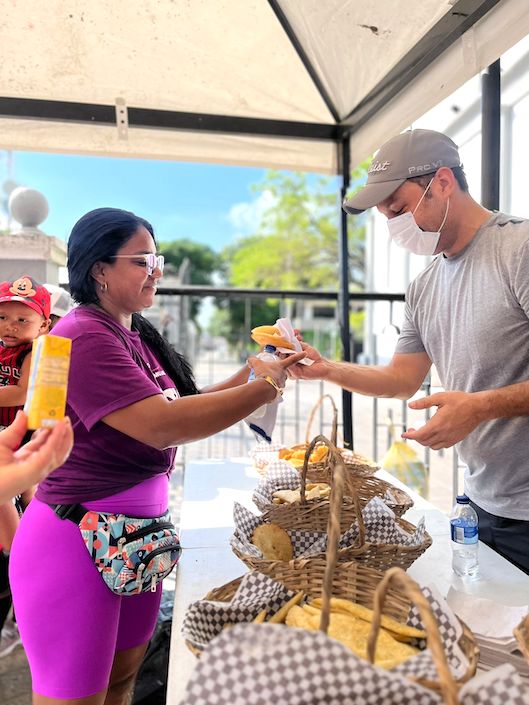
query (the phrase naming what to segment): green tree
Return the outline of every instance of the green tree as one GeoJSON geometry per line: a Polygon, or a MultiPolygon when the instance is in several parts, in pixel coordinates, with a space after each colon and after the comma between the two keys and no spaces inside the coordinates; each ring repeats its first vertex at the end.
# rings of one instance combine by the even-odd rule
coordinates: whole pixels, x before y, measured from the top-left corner
{"type": "MultiPolygon", "coordinates": [[[[335,289],[338,275],[338,222],[339,206],[337,194],[331,190],[330,179],[321,178],[312,188],[306,174],[269,171],[262,182],[254,187],[257,192],[267,191],[272,195],[274,203],[265,211],[255,233],[238,241],[224,250],[223,255],[228,271],[229,280],[232,285],[284,289],[335,289]]],[[[351,285],[358,290],[363,287],[363,270],[365,229],[361,218],[348,218],[348,227],[351,285]]]]}
{"type": "MultiPolygon", "coordinates": [[[[223,261],[220,255],[208,246],[185,238],[172,241],[160,243],[160,251],[164,256],[166,262],[176,274],[185,260],[189,261],[188,275],[182,283],[209,286],[214,284],[215,274],[223,269],[223,261]]],[[[190,316],[200,330],[197,318],[201,304],[201,299],[196,298],[191,300],[190,316]]]]}
{"type": "MultiPolygon", "coordinates": [[[[339,277],[338,233],[340,205],[337,193],[329,178],[320,178],[313,186],[306,174],[269,171],[262,182],[253,187],[256,193],[268,192],[272,197],[273,204],[266,210],[252,235],[243,238],[224,249],[223,254],[229,284],[236,287],[283,289],[336,290],[339,277]]],[[[354,290],[362,290],[364,281],[364,254],[365,228],[363,217],[348,217],[348,226],[350,287],[354,290]]],[[[237,329],[242,330],[245,326],[244,306],[225,302],[221,306],[228,311],[232,340],[238,339],[237,329]]],[[[274,321],[265,309],[259,311],[258,304],[252,304],[253,325],[274,321]]],[[[352,175],[354,184],[358,184],[365,176],[366,164],[362,164],[352,175]]],[[[266,304],[276,306],[278,302],[270,301],[266,304]]]]}
{"type": "Polygon", "coordinates": [[[186,238],[160,243],[160,252],[164,255],[166,262],[171,264],[178,270],[185,258],[190,261],[190,278],[187,283],[198,285],[212,285],[213,281],[214,273],[223,267],[222,258],[213,249],[206,245],[198,243],[186,238]]]}

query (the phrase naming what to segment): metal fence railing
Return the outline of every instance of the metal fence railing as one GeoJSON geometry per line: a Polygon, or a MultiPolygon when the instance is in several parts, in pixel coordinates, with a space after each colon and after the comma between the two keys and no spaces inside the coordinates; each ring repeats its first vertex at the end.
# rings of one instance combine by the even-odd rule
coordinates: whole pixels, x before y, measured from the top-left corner
{"type": "MultiPolygon", "coordinates": [[[[166,303],[174,297],[179,310],[193,310],[191,305],[182,308],[179,297],[189,297],[189,302],[210,297],[231,298],[243,303],[245,314],[240,339],[248,341],[246,346],[229,346],[223,336],[207,337],[207,346],[201,346],[199,336],[187,336],[193,342],[193,349],[186,352],[192,360],[197,384],[201,387],[231,376],[241,365],[245,354],[255,349],[249,338],[250,327],[266,322],[254,318],[253,302],[263,299],[273,299],[279,301],[279,315],[287,314],[304,333],[312,331],[311,339],[325,356],[332,357],[339,355],[339,324],[334,316],[319,318],[313,314],[333,306],[337,296],[331,292],[313,292],[216,289],[211,287],[180,286],[182,287],[159,289],[166,303]]],[[[398,438],[401,429],[411,425],[423,425],[431,412],[410,412],[405,402],[391,399],[374,399],[354,393],[352,407],[354,449],[379,461],[384,457],[391,441],[388,422],[393,424],[398,438]]],[[[339,439],[343,439],[342,410],[342,392],[337,386],[319,381],[290,381],[279,411],[275,437],[286,446],[305,440],[306,424],[312,407],[322,394],[331,394],[339,410],[339,439]]],[[[246,456],[256,441],[245,423],[241,422],[218,434],[181,448],[178,457],[178,466],[181,471],[191,462],[203,459],[246,456]]],[[[455,451],[431,451],[413,443],[429,474],[430,497],[442,510],[449,511],[459,484],[460,468],[455,451]]],[[[401,294],[367,294],[351,294],[351,308],[358,312],[369,301],[389,301],[387,324],[392,325],[392,302],[404,300],[401,294]]],[[[316,416],[312,433],[330,433],[330,410],[323,406],[316,416]]],[[[421,391],[422,396],[437,391],[427,379],[421,391]]],[[[362,350],[357,340],[353,340],[352,350],[362,350]]],[[[376,358],[362,360],[368,363],[377,363],[376,358]]],[[[179,320],[179,325],[186,325],[187,321],[179,320]]],[[[375,335],[371,330],[366,335],[375,335]]]]}

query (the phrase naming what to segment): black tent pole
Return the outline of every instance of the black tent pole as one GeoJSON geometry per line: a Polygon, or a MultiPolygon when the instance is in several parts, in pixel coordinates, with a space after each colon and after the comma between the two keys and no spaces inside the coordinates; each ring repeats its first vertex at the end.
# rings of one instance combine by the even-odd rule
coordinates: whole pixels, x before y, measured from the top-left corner
{"type": "MultiPolygon", "coordinates": [[[[339,255],[340,277],[340,289],[338,301],[341,339],[342,345],[342,360],[351,362],[351,344],[349,320],[349,260],[347,218],[345,211],[341,208],[340,217],[340,240],[339,255]]],[[[344,444],[345,448],[353,449],[352,398],[351,392],[342,389],[343,430],[344,444]]],[[[341,204],[345,197],[350,181],[350,139],[348,135],[339,144],[339,154],[342,173],[341,204]]]]}
{"type": "Polygon", "coordinates": [[[500,61],[499,59],[486,69],[481,78],[482,98],[481,106],[482,110],[482,137],[481,160],[481,202],[484,207],[493,210],[499,210],[500,162],[501,123],[501,94],[500,61]]]}

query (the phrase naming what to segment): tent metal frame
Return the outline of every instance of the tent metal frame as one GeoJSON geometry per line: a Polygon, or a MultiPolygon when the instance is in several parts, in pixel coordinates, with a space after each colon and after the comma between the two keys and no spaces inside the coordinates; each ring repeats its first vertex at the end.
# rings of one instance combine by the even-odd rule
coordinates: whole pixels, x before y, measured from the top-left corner
{"type": "MultiPolygon", "coordinates": [[[[335,123],[312,123],[150,109],[127,106],[128,127],[201,132],[214,132],[331,141],[335,143],[338,151],[339,172],[342,178],[341,195],[343,200],[349,187],[350,173],[350,136],[375,115],[379,113],[421,73],[501,0],[455,0],[453,6],[393,68],[347,116],[341,118],[335,105],[291,25],[278,0],[268,0],[270,6],[289,39],[335,123]]],[[[61,101],[0,97],[0,117],[61,121],[102,125],[115,124],[120,127],[116,105],[106,105],[61,101]]],[[[499,152],[499,63],[497,70],[490,72],[483,84],[484,112],[483,157],[487,162],[483,185],[489,207],[497,207],[497,195],[499,191],[499,169],[496,156],[499,152]]],[[[351,347],[349,322],[348,251],[346,214],[342,211],[340,218],[339,264],[340,276],[339,304],[343,358],[346,362],[351,360],[351,347]]],[[[344,445],[353,448],[352,411],[352,393],[343,391],[343,413],[344,445]]],[[[377,27],[370,27],[371,31],[376,33],[377,27]]]]}
{"type": "MultiPolygon", "coordinates": [[[[496,5],[502,0],[456,0],[450,12],[446,13],[373,89],[349,115],[340,119],[336,108],[277,0],[268,0],[270,6],[287,35],[311,79],[334,119],[334,123],[311,123],[222,115],[161,110],[133,107],[127,107],[129,127],[231,133],[334,141],[338,144],[348,135],[356,130],[376,113],[380,111],[418,75],[496,5]]],[[[109,125],[116,123],[116,106],[63,101],[0,97],[0,117],[35,119],[109,125]]]]}

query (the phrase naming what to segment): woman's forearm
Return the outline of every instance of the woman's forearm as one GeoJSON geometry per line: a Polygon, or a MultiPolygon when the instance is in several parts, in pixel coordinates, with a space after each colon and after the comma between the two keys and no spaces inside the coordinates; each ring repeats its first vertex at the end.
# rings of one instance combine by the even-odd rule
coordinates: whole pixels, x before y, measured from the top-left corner
{"type": "Polygon", "coordinates": [[[233,388],[247,382],[250,371],[249,367],[243,366],[236,374],[221,382],[210,385],[201,389],[199,393],[209,393],[233,388]]]}

